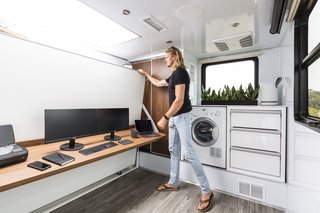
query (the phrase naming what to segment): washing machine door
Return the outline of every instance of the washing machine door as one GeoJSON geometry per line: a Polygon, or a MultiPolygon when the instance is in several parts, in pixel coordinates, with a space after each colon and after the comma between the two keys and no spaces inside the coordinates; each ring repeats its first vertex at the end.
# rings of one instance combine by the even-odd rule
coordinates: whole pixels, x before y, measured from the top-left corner
{"type": "Polygon", "coordinates": [[[199,145],[202,146],[206,147],[211,146],[217,142],[219,135],[219,130],[215,122],[212,120],[206,117],[200,117],[193,121],[191,129],[193,141],[199,145]]]}

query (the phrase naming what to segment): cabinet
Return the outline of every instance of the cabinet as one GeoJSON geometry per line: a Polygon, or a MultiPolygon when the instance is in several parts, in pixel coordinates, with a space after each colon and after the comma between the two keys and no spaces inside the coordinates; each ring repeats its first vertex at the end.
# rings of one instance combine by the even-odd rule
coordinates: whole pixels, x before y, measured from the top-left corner
{"type": "Polygon", "coordinates": [[[227,106],[227,170],[260,178],[281,182],[285,182],[286,145],[286,108],[281,106],[227,106]]]}

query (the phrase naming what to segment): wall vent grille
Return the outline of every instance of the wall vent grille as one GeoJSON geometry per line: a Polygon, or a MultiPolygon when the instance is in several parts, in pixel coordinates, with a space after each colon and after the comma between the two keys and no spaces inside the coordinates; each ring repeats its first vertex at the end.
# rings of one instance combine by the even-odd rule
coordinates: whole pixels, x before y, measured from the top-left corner
{"type": "Polygon", "coordinates": [[[156,19],[151,15],[148,16],[143,18],[140,20],[152,29],[157,32],[162,32],[167,30],[167,29],[161,22],[156,19]]]}
{"type": "Polygon", "coordinates": [[[222,158],[222,149],[220,148],[210,147],[210,157],[221,158],[222,158]]]}
{"type": "Polygon", "coordinates": [[[263,187],[255,185],[252,184],[251,187],[251,196],[260,200],[264,199],[263,198],[263,187]]]}
{"type": "Polygon", "coordinates": [[[264,201],[265,198],[264,194],[265,190],[264,186],[259,185],[246,182],[247,181],[239,181],[239,194],[241,195],[255,200],[264,201]]]}
{"type": "Polygon", "coordinates": [[[250,196],[250,185],[249,183],[239,182],[239,193],[247,196],[250,196]]]}

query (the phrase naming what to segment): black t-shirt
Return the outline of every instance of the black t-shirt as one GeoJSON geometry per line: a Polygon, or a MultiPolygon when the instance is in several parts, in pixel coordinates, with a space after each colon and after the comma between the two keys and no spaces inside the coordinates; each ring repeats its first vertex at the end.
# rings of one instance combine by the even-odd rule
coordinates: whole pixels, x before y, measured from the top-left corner
{"type": "Polygon", "coordinates": [[[169,98],[169,102],[170,106],[171,106],[175,99],[175,87],[176,85],[185,84],[184,102],[182,106],[179,110],[174,116],[191,111],[192,109],[191,103],[189,97],[189,90],[190,80],[188,72],[183,68],[177,68],[172,74],[169,78],[166,79],[166,81],[169,85],[168,86],[169,98]]]}

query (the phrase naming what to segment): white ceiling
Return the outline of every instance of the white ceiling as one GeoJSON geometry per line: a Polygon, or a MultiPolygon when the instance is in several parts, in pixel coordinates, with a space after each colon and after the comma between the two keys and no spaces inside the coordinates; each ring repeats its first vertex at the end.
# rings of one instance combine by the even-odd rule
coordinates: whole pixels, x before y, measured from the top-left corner
{"type": "MultiPolygon", "coordinates": [[[[112,55],[129,60],[133,60],[138,57],[149,55],[153,53],[162,51],[173,45],[181,47],[199,59],[217,56],[270,48],[280,46],[283,39],[291,24],[284,22],[281,30],[281,34],[271,34],[269,33],[273,8],[273,0],[169,0],[80,0],[80,1],[135,33],[142,37],[107,48],[105,52],[112,55]],[[212,42],[212,40],[219,39],[245,33],[250,32],[254,37],[253,47],[240,48],[222,52],[218,50],[212,42]],[[183,20],[178,19],[175,14],[180,7],[191,4],[195,5],[203,11],[198,18],[183,20]],[[149,15],[151,15],[161,22],[168,30],[158,33],[151,29],[139,20],[149,15]],[[127,9],[131,11],[130,15],[126,16],[122,14],[122,9],[127,9]],[[239,26],[235,28],[231,26],[235,22],[239,22],[239,26]],[[168,40],[172,41],[172,44],[166,44],[168,40]]],[[[190,11],[182,15],[188,15],[190,11]]]]}

